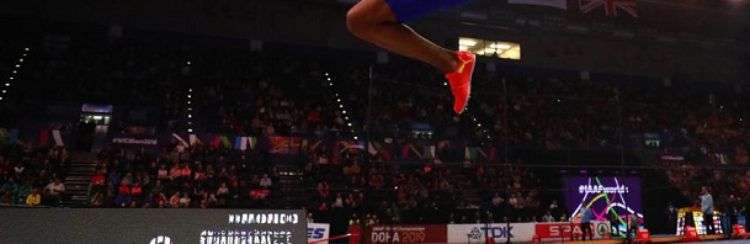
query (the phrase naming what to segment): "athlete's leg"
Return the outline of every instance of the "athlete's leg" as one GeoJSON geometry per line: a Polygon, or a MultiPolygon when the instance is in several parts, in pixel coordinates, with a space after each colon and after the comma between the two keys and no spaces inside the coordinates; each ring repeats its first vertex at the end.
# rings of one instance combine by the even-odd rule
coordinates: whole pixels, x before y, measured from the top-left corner
{"type": "Polygon", "coordinates": [[[401,55],[419,60],[429,64],[446,73],[454,72],[458,67],[458,58],[455,51],[449,50],[439,46],[426,39],[407,26],[399,22],[396,15],[391,9],[385,0],[362,0],[348,11],[347,16],[347,25],[350,31],[358,37],[380,47],[401,55]]]}

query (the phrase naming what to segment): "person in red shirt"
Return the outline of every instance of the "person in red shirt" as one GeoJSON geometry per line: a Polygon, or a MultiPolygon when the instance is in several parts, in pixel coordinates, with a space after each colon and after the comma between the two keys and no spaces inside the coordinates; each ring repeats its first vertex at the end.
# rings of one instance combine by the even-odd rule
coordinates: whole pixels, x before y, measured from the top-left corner
{"type": "Polygon", "coordinates": [[[140,182],[136,182],[130,189],[130,193],[133,198],[134,201],[138,201],[139,203],[142,199],[141,198],[143,195],[143,190],[140,184],[140,182]]]}
{"type": "Polygon", "coordinates": [[[188,165],[186,164],[181,164],[183,165],[179,168],[180,172],[180,176],[185,179],[190,179],[191,175],[192,175],[192,171],[188,165]]]}
{"type": "Polygon", "coordinates": [[[98,192],[103,191],[106,183],[106,176],[104,172],[104,170],[97,170],[97,171],[91,178],[92,192],[94,193],[98,192]]]}
{"type": "Polygon", "coordinates": [[[118,188],[118,193],[122,195],[127,196],[131,195],[131,190],[127,183],[123,182],[123,184],[122,182],[118,188]]]}

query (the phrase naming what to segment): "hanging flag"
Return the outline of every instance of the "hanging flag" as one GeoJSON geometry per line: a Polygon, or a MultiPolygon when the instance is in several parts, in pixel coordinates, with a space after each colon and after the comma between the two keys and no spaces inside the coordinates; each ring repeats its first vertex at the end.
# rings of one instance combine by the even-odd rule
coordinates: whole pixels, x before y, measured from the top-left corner
{"type": "Polygon", "coordinates": [[[221,143],[224,148],[231,148],[232,145],[229,140],[227,136],[223,135],[221,136],[220,137],[221,143]]]}
{"type": "Polygon", "coordinates": [[[202,144],[202,143],[198,137],[194,134],[190,134],[189,137],[189,141],[191,146],[198,144],[202,144]]]}
{"type": "Polygon", "coordinates": [[[235,138],[234,149],[242,151],[246,151],[247,150],[248,138],[246,137],[237,137],[235,138]]]}
{"type": "Polygon", "coordinates": [[[174,133],[171,135],[177,140],[178,140],[183,147],[189,147],[189,144],[182,138],[178,135],[179,134],[174,133]]]}
{"type": "Polygon", "coordinates": [[[552,7],[564,10],[567,10],[567,0],[508,0],[508,3],[511,4],[533,5],[541,6],[552,7]]]}
{"type": "Polygon", "coordinates": [[[56,146],[64,146],[64,142],[63,141],[59,130],[53,130],[52,133],[54,141],[56,146]]]}
{"type": "Polygon", "coordinates": [[[639,17],[636,10],[636,0],[579,0],[579,8],[582,13],[589,13],[593,11],[602,7],[606,16],[611,17],[617,17],[619,12],[619,11],[623,11],[629,15],[635,18],[639,17]]]}

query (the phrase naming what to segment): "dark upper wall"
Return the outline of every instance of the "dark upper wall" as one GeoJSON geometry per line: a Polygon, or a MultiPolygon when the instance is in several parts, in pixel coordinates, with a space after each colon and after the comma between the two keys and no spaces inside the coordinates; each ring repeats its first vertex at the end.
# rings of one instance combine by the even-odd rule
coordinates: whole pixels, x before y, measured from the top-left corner
{"type": "MultiPolygon", "coordinates": [[[[645,75],[661,77],[676,77],[694,80],[738,81],[740,67],[738,46],[731,38],[693,39],[695,35],[674,33],[668,35],[646,29],[615,23],[602,25],[593,20],[582,20],[571,17],[551,18],[548,11],[523,10],[524,8],[508,7],[502,16],[491,16],[485,20],[460,19],[458,10],[446,12],[413,24],[416,29],[443,45],[456,46],[456,36],[468,36],[522,42],[524,64],[547,67],[588,70],[602,72],[645,75]],[[517,22],[519,18],[531,21],[538,17],[539,25],[524,24],[517,22]]],[[[94,23],[104,26],[120,25],[127,29],[154,30],[267,41],[338,47],[348,49],[374,49],[349,35],[344,24],[346,6],[337,3],[297,0],[259,1],[223,0],[93,1],[12,0],[0,4],[0,15],[68,22],[94,23]]],[[[475,11],[479,8],[488,9],[488,13],[501,13],[479,1],[460,11],[475,11]]],[[[693,21],[704,22],[704,18],[700,18],[693,21]]]]}

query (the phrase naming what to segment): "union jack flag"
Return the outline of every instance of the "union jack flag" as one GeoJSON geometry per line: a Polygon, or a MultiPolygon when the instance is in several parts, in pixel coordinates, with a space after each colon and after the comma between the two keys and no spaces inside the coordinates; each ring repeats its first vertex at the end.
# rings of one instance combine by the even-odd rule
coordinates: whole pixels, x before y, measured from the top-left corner
{"type": "Polygon", "coordinates": [[[603,6],[604,10],[606,16],[614,17],[618,16],[618,10],[624,11],[631,16],[637,18],[638,16],[636,9],[636,0],[579,0],[580,8],[581,12],[588,13],[603,6]]]}

